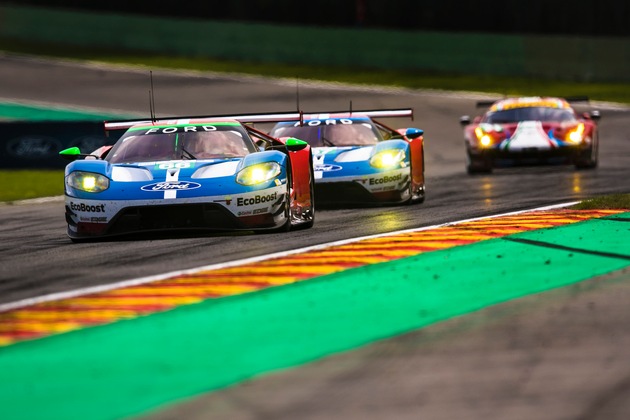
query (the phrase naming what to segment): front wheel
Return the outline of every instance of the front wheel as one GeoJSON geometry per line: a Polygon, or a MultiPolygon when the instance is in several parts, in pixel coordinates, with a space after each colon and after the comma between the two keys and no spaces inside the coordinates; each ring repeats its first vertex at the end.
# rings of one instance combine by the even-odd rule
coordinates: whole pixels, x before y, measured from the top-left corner
{"type": "Polygon", "coordinates": [[[483,157],[473,156],[469,153],[467,153],[468,162],[466,167],[467,173],[471,175],[482,174],[487,174],[492,173],[492,164],[489,159],[483,157]]]}
{"type": "Polygon", "coordinates": [[[592,169],[596,168],[598,163],[597,156],[597,152],[595,148],[591,147],[590,149],[580,154],[580,156],[576,159],[575,164],[575,168],[579,170],[584,169],[592,169]]]}

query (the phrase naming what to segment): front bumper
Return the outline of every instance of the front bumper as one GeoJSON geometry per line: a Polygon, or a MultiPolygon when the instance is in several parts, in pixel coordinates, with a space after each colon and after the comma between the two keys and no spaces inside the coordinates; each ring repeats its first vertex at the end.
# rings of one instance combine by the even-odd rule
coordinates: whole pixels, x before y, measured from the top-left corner
{"type": "Polygon", "coordinates": [[[264,190],[231,196],[201,197],[178,200],[89,200],[66,196],[65,216],[68,227],[68,234],[72,239],[94,238],[134,233],[175,230],[235,230],[270,229],[282,226],[286,223],[286,186],[282,186],[264,190]]]}
{"type": "Polygon", "coordinates": [[[327,204],[362,203],[393,203],[404,202],[410,198],[410,187],[411,179],[409,167],[395,170],[359,176],[330,177],[316,180],[315,187],[315,194],[319,203],[327,204]]]}
{"type": "Polygon", "coordinates": [[[583,155],[590,152],[590,146],[586,147],[580,146],[565,146],[550,149],[530,148],[526,148],[516,151],[496,148],[490,149],[468,149],[469,157],[473,160],[491,162],[493,166],[525,165],[530,164],[560,164],[564,163],[569,164],[573,164],[583,155]]]}

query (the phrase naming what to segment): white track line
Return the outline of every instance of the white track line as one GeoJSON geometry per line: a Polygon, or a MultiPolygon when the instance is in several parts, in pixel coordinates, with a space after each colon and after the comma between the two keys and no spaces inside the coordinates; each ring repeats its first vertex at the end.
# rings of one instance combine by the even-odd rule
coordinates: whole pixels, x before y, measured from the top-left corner
{"type": "Polygon", "coordinates": [[[579,202],[566,203],[525,210],[518,211],[489,216],[474,218],[419,228],[415,228],[380,234],[348,239],[321,244],[288,251],[284,251],[262,256],[254,257],[223,263],[213,264],[190,269],[175,271],[158,275],[144,277],[103,285],[95,286],[20,300],[0,305],[0,312],[13,310],[41,303],[61,300],[114,290],[127,287],[151,283],[177,276],[197,273],[201,271],[207,271],[243,265],[306,252],[327,248],[370,239],[399,235],[400,234],[417,232],[474,221],[508,216],[537,211],[544,211],[571,206],[579,202]]]}

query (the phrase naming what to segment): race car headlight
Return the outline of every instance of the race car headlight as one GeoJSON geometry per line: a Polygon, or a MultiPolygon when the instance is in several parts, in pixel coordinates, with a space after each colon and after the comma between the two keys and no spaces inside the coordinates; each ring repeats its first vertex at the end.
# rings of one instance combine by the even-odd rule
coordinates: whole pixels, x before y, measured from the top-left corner
{"type": "Polygon", "coordinates": [[[486,133],[485,133],[483,129],[479,127],[478,126],[475,130],[475,134],[479,142],[482,147],[487,147],[491,145],[492,143],[492,137],[486,133]]]}
{"type": "Polygon", "coordinates": [[[275,162],[267,162],[249,166],[239,171],[236,177],[236,181],[240,184],[249,186],[261,183],[272,179],[281,173],[281,168],[279,164],[275,162]]]}
{"type": "Polygon", "coordinates": [[[583,123],[579,123],[578,126],[571,130],[567,132],[567,134],[566,139],[571,142],[576,144],[581,142],[583,140],[585,127],[583,123]]]}
{"type": "Polygon", "coordinates": [[[400,149],[392,149],[390,150],[385,150],[377,153],[370,158],[369,162],[371,166],[378,168],[391,168],[399,165],[405,158],[405,154],[404,150],[400,149]]]}
{"type": "Polygon", "coordinates": [[[106,176],[99,174],[89,172],[75,171],[68,175],[66,182],[68,186],[79,190],[96,193],[103,191],[109,188],[109,180],[106,176]]]}

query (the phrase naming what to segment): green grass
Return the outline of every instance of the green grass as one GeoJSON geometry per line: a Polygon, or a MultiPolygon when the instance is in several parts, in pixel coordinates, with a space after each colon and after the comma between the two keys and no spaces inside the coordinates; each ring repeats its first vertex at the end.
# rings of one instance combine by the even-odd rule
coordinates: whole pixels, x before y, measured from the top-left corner
{"type": "Polygon", "coordinates": [[[583,201],[571,207],[573,209],[587,210],[596,209],[630,209],[630,194],[614,194],[610,195],[597,197],[583,201]]]}
{"type": "Polygon", "coordinates": [[[437,73],[410,71],[363,69],[343,67],[326,67],[223,60],[205,57],[182,57],[160,56],[137,52],[127,52],[53,45],[36,44],[0,38],[0,50],[21,53],[80,60],[94,60],[112,63],[123,63],[158,68],[187,69],[231,73],[242,73],[267,76],[341,82],[355,84],[365,84],[427,89],[473,91],[495,93],[506,95],[533,95],[564,96],[587,95],[593,100],[621,102],[630,104],[630,85],[623,83],[592,83],[524,78],[437,73]]]}
{"type": "Polygon", "coordinates": [[[0,201],[4,202],[43,197],[63,195],[64,190],[64,170],[0,170],[0,184],[2,187],[0,190],[0,201]]]}

